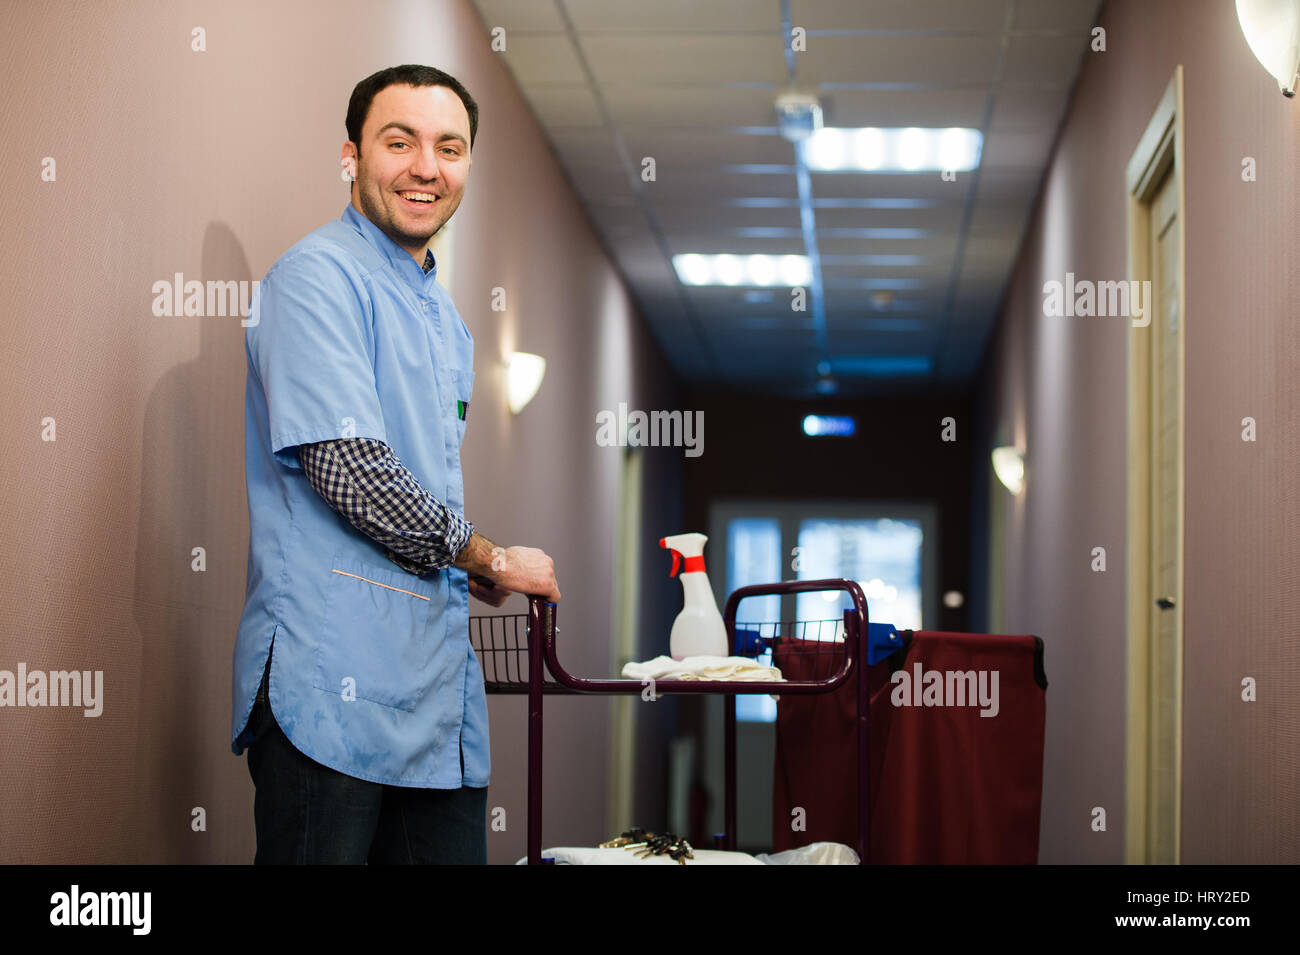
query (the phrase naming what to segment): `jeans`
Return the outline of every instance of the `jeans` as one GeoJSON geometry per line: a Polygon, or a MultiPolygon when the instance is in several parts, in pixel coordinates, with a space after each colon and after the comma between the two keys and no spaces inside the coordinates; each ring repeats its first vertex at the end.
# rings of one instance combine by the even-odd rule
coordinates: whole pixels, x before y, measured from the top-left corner
{"type": "Polygon", "coordinates": [[[255,735],[247,750],[249,771],[255,786],[256,864],[486,864],[486,787],[463,787],[452,790],[399,787],[357,779],[317,763],[296,749],[280,728],[271,712],[267,688],[270,660],[249,721],[255,735]]]}

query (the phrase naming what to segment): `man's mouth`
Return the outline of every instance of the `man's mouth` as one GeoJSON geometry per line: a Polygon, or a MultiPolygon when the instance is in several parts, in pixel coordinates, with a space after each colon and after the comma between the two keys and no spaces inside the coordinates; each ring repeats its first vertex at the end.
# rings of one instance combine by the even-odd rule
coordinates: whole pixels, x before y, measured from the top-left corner
{"type": "Polygon", "coordinates": [[[399,196],[406,205],[423,209],[432,207],[440,197],[432,193],[410,190],[397,192],[399,196]]]}

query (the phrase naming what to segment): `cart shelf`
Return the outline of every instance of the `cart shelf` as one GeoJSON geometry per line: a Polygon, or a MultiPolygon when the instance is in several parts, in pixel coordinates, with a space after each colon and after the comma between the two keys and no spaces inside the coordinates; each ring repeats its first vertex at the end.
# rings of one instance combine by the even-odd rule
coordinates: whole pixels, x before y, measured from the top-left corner
{"type": "MultiPolygon", "coordinates": [[[[840,664],[829,679],[817,681],[654,680],[654,694],[717,694],[733,698],[725,709],[725,832],[715,836],[716,847],[734,850],[736,829],[735,696],[749,694],[800,695],[832,692],[852,677],[860,662],[867,659],[868,616],[866,600],[857,582],[842,578],[755,585],[736,589],[727,600],[724,617],[729,643],[735,648],[737,627],[757,630],[765,645],[795,639],[802,653],[839,658],[840,664]],[[844,613],[843,620],[792,621],[737,624],[735,616],[740,601],[748,597],[821,591],[847,591],[855,605],[844,613]]],[[[542,698],[548,694],[641,694],[648,683],[634,679],[592,679],[571,675],[559,661],[557,649],[556,604],[530,594],[528,614],[470,617],[470,637],[483,669],[486,693],[529,694],[528,719],[529,725],[528,864],[541,864],[542,763],[542,698]]],[[[868,846],[867,762],[867,681],[858,680],[859,857],[865,864],[868,846]]]]}

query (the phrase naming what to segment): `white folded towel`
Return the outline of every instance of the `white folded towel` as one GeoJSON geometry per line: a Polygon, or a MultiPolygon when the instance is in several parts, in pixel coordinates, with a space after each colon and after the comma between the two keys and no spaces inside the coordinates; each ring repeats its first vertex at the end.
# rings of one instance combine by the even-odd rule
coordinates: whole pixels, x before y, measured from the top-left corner
{"type": "Polygon", "coordinates": [[[721,680],[786,682],[777,667],[764,665],[749,657],[692,656],[679,661],[665,655],[645,662],[628,662],[622,669],[622,678],[640,680],[721,680]]]}

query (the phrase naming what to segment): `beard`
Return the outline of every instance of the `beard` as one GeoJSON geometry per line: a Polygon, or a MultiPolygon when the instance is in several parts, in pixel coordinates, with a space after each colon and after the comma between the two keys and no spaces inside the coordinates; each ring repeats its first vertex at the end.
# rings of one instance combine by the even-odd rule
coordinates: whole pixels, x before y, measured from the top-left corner
{"type": "MultiPolygon", "coordinates": [[[[368,187],[363,187],[358,190],[362,210],[366,217],[400,245],[425,245],[443,228],[455,210],[448,195],[441,196],[438,201],[448,205],[447,210],[439,212],[439,216],[422,223],[403,215],[405,201],[395,193],[372,182],[368,187]],[[412,221],[417,224],[412,228],[412,221]]],[[[358,165],[358,182],[362,179],[358,165]]]]}

